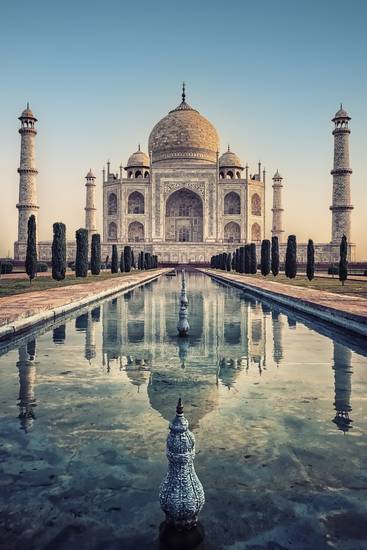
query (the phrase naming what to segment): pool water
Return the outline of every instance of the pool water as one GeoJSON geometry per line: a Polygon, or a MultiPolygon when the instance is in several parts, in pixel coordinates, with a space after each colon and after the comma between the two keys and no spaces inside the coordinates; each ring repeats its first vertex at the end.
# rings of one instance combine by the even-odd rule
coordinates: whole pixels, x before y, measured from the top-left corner
{"type": "Polygon", "coordinates": [[[163,518],[158,499],[159,484],[167,469],[164,444],[179,395],[182,399],[185,413],[197,440],[196,470],[207,496],[200,519],[205,531],[205,549],[365,548],[367,535],[366,472],[365,466],[367,415],[366,403],[367,345],[362,340],[258,300],[237,289],[225,286],[195,271],[187,275],[190,333],[188,339],[176,337],[180,277],[165,277],[85,310],[45,330],[23,337],[0,350],[0,401],[1,405],[0,472],[0,549],[159,549],[158,530],[163,518]]]}

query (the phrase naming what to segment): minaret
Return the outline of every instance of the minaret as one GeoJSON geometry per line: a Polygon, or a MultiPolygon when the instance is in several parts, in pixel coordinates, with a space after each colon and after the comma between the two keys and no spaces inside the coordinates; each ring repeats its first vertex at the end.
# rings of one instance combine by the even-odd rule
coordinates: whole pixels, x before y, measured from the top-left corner
{"type": "Polygon", "coordinates": [[[332,212],[332,244],[338,247],[344,234],[349,244],[351,243],[351,212],[353,208],[351,204],[350,181],[350,175],[352,171],[349,164],[349,138],[350,130],[347,124],[351,118],[341,105],[340,109],[332,120],[336,126],[333,131],[334,139],[334,166],[332,171],[333,181],[332,206],[329,207],[332,212]]]}
{"type": "Polygon", "coordinates": [[[86,195],[85,218],[85,227],[88,231],[89,236],[97,231],[96,224],[96,208],[95,191],[96,187],[95,180],[96,179],[94,175],[90,169],[85,178],[86,180],[86,195]]]}
{"type": "Polygon", "coordinates": [[[15,252],[15,257],[22,253],[19,249],[19,243],[25,247],[27,241],[28,219],[33,214],[37,220],[39,207],[37,204],[37,176],[38,172],[36,168],[35,155],[35,137],[37,133],[34,125],[37,120],[34,116],[27,102],[27,107],[22,113],[19,119],[21,122],[21,127],[19,131],[21,138],[20,167],[18,168],[19,178],[19,201],[17,205],[18,211],[18,235],[17,246],[15,252]]]}
{"type": "Polygon", "coordinates": [[[282,191],[283,187],[282,180],[283,179],[278,170],[277,170],[272,179],[274,184],[272,185],[273,191],[273,206],[272,210],[273,214],[272,225],[272,231],[271,229],[272,236],[277,236],[278,238],[279,244],[283,243],[284,237],[284,233],[282,219],[284,209],[282,207],[282,191]]]}

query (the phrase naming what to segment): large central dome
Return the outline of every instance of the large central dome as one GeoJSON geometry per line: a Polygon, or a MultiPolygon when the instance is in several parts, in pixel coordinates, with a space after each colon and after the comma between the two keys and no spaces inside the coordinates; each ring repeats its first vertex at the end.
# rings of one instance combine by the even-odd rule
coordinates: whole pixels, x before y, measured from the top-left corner
{"type": "Polygon", "coordinates": [[[152,162],[183,160],[199,163],[215,163],[216,159],[217,151],[219,151],[219,140],[217,132],[212,124],[196,110],[186,103],[185,98],[185,94],[183,92],[183,99],[181,104],[156,124],[151,133],[149,139],[149,149],[152,153],[152,162]]]}

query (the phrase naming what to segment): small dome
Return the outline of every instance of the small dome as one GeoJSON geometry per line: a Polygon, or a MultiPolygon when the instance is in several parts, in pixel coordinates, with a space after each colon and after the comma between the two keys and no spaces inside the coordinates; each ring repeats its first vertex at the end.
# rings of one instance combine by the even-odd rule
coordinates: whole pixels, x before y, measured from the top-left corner
{"type": "Polygon", "coordinates": [[[86,179],[95,179],[95,177],[91,169],[90,169],[86,176],[86,179]]]}
{"type": "Polygon", "coordinates": [[[334,121],[337,119],[346,119],[350,120],[350,116],[348,114],[343,108],[342,104],[340,104],[340,108],[337,112],[332,120],[334,121]]]}
{"type": "Polygon", "coordinates": [[[237,155],[231,151],[229,147],[228,146],[228,151],[221,155],[219,159],[219,163],[220,167],[233,168],[238,168],[243,169],[242,163],[237,155]]]}
{"type": "Polygon", "coordinates": [[[139,167],[149,168],[150,164],[149,158],[148,155],[140,150],[140,146],[139,144],[138,150],[130,156],[127,163],[126,168],[130,168],[139,167]]]}
{"type": "Polygon", "coordinates": [[[37,121],[30,108],[29,107],[29,103],[27,103],[27,106],[25,110],[24,110],[19,118],[20,120],[23,119],[31,119],[35,121],[37,121]]]}

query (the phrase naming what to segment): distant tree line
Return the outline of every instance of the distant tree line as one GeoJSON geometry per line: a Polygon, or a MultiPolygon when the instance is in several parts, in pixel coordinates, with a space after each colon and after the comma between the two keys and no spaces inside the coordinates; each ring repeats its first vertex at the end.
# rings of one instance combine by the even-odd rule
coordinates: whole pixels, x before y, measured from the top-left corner
{"type": "MultiPolygon", "coordinates": [[[[279,245],[278,237],[274,236],[271,240],[265,239],[261,242],[260,255],[260,262],[258,266],[256,247],[255,243],[247,244],[236,249],[232,252],[223,252],[212,256],[210,262],[210,267],[214,269],[218,269],[226,271],[232,271],[243,274],[256,274],[259,268],[264,278],[271,273],[275,277],[279,274],[280,270],[279,245]]],[[[297,257],[297,241],[295,235],[289,235],[288,237],[284,265],[284,272],[287,278],[294,279],[297,275],[298,264],[297,257]]],[[[338,269],[336,268],[339,278],[343,285],[348,275],[348,262],[347,260],[348,248],[347,238],[343,236],[340,246],[340,257],[338,269]]],[[[310,282],[315,276],[315,252],[313,240],[309,239],[307,246],[307,252],[306,275],[310,282]]]]}
{"type": "MultiPolygon", "coordinates": [[[[106,256],[105,266],[101,261],[101,239],[99,234],[92,234],[89,251],[89,237],[87,229],[81,228],[75,232],[76,246],[75,262],[72,262],[76,277],[87,277],[89,269],[93,276],[99,276],[103,268],[110,269],[112,273],[129,273],[132,269],[146,270],[158,268],[158,256],[145,251],[140,251],[136,259],[133,249],[127,245],[123,247],[119,258],[117,245],[111,245],[111,264],[109,264],[110,255],[106,256]]],[[[52,257],[52,278],[60,282],[65,278],[67,266],[66,247],[66,229],[65,224],[57,222],[53,224],[52,257]]],[[[37,253],[37,232],[35,215],[30,215],[28,222],[28,227],[25,268],[31,284],[38,272],[49,270],[47,263],[38,262],[37,253]]],[[[0,262],[0,274],[12,273],[13,265],[10,261],[0,262]]]]}

